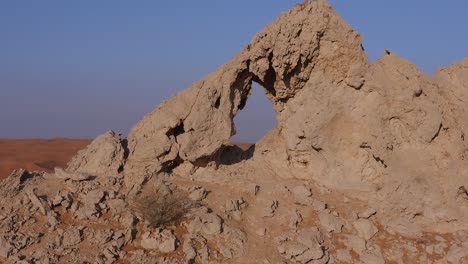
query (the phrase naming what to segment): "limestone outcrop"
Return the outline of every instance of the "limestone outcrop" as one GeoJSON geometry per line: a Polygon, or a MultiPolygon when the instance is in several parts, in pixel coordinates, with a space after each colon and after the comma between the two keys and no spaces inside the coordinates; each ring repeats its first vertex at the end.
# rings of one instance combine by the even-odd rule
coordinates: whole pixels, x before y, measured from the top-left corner
{"type": "MultiPolygon", "coordinates": [[[[287,127],[286,121],[290,115],[290,107],[297,104],[290,102],[303,90],[309,86],[308,82],[312,79],[317,79],[334,85],[346,81],[357,87],[361,85],[361,74],[368,61],[361,45],[361,36],[334,12],[330,5],[324,1],[320,0],[309,4],[300,5],[285,13],[259,33],[254,38],[241,52],[214,72],[163,103],[136,125],[128,136],[128,145],[130,153],[126,167],[128,171],[143,169],[145,173],[153,173],[173,167],[184,161],[195,163],[212,155],[228,142],[235,131],[232,119],[245,105],[252,88],[252,81],[265,87],[265,92],[277,111],[280,129],[287,127]]],[[[306,146],[294,146],[295,142],[288,142],[291,149],[299,151],[306,146]]]]}
{"type": "Polygon", "coordinates": [[[125,139],[112,130],[98,137],[72,160],[66,169],[57,168],[54,173],[16,171],[0,184],[0,262],[13,263],[119,263],[284,263],[466,263],[468,259],[468,190],[467,140],[468,58],[440,70],[432,77],[420,71],[417,66],[388,50],[375,62],[368,60],[359,34],[339,16],[325,0],[316,0],[300,4],[285,12],[254,37],[250,44],[220,68],[164,102],[140,121],[125,139]],[[230,145],[230,138],[236,133],[233,118],[246,105],[254,83],[261,85],[277,113],[278,126],[247,151],[230,145]]]}
{"type": "Polygon", "coordinates": [[[109,131],[99,136],[93,141],[86,148],[82,150],[69,162],[67,170],[71,172],[76,172],[87,173],[93,175],[102,175],[117,174],[122,171],[125,163],[128,152],[125,139],[121,139],[121,135],[113,131],[109,131]]]}

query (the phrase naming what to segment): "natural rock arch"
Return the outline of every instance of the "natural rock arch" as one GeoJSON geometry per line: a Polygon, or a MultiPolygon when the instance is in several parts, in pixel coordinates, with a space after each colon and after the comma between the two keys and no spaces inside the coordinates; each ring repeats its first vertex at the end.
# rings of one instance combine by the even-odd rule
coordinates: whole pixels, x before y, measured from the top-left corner
{"type": "MultiPolygon", "coordinates": [[[[213,158],[223,146],[228,143],[233,131],[233,118],[247,99],[254,80],[262,85],[278,114],[278,126],[267,137],[265,146],[273,153],[251,166],[258,168],[268,167],[276,177],[312,180],[321,185],[367,201],[373,206],[384,209],[382,215],[389,218],[410,211],[418,214],[406,217],[421,216],[420,208],[425,208],[427,213],[418,220],[420,226],[445,221],[452,231],[467,227],[465,211],[467,203],[461,203],[456,197],[466,197],[465,187],[468,168],[465,161],[468,149],[466,113],[466,60],[440,71],[432,78],[421,72],[414,64],[388,51],[376,62],[371,63],[364,52],[360,35],[341,19],[324,0],[319,0],[299,5],[283,14],[262,31],[237,55],[217,70],[160,105],[133,128],[126,141],[114,134],[102,137],[111,142],[109,150],[102,150],[96,142],[75,158],[69,170],[78,171],[85,169],[90,173],[123,173],[127,188],[138,187],[149,177],[170,170],[180,164],[197,165],[213,158]],[[92,160],[101,160],[97,166],[92,160]],[[452,222],[459,218],[460,223],[452,222]]],[[[397,218],[393,223],[399,226],[397,218]]]]}
{"type": "Polygon", "coordinates": [[[214,72],[163,103],[134,127],[128,137],[129,156],[126,166],[131,172],[136,170],[142,173],[155,173],[182,161],[194,162],[212,155],[228,142],[233,132],[233,119],[248,97],[254,80],[262,86],[278,114],[278,126],[282,125],[282,115],[288,102],[302,89],[311,76],[318,75],[332,82],[345,80],[352,65],[358,65],[358,68],[367,63],[367,58],[362,49],[360,35],[356,32],[334,12],[329,4],[322,0],[313,2],[300,5],[285,13],[255,36],[251,43],[241,52],[214,72]],[[343,36],[342,31],[347,31],[349,35],[343,36]],[[332,48],[337,52],[328,52],[332,48]]]}

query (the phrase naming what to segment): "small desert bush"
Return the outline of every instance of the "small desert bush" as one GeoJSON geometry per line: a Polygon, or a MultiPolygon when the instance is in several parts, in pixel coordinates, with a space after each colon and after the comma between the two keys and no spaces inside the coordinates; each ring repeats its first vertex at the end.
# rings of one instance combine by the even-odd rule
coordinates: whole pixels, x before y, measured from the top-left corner
{"type": "Polygon", "coordinates": [[[155,193],[137,196],[135,199],[132,206],[137,213],[144,221],[148,222],[151,227],[164,227],[178,224],[190,210],[198,205],[194,201],[190,200],[186,195],[179,193],[175,193],[163,195],[155,193]]]}

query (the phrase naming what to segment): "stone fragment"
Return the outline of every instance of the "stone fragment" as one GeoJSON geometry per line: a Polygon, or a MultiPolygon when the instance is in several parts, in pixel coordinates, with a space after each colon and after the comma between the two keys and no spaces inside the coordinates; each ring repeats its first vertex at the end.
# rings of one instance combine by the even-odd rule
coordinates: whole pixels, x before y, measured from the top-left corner
{"type": "Polygon", "coordinates": [[[86,204],[92,205],[96,205],[100,203],[103,199],[105,195],[104,191],[103,191],[99,189],[95,189],[95,190],[90,191],[85,195],[82,197],[81,201],[86,204]]]}
{"type": "Polygon", "coordinates": [[[204,188],[201,186],[194,186],[189,189],[190,195],[189,193],[189,198],[194,201],[201,201],[206,198],[206,197],[208,193],[205,188],[204,188]]]}
{"type": "Polygon", "coordinates": [[[367,240],[371,239],[378,231],[377,227],[371,221],[367,219],[359,219],[353,223],[354,228],[357,230],[359,236],[364,239],[367,240]]]}
{"type": "Polygon", "coordinates": [[[112,199],[107,201],[107,204],[111,212],[115,215],[119,215],[126,211],[128,208],[128,204],[125,200],[121,199],[112,199]]]}
{"type": "Polygon", "coordinates": [[[338,249],[335,254],[337,261],[339,261],[341,263],[351,263],[352,261],[352,257],[349,250],[345,249],[338,249]]]}
{"type": "Polygon", "coordinates": [[[209,249],[207,245],[207,240],[199,235],[188,234],[184,236],[183,250],[185,257],[186,263],[197,263],[196,260],[199,260],[199,263],[208,263],[209,259],[209,249]]]}
{"type": "Polygon", "coordinates": [[[247,240],[247,234],[239,229],[229,227],[225,227],[225,229],[220,239],[217,244],[220,251],[221,255],[227,259],[231,259],[238,258],[246,254],[247,250],[246,246],[247,240]]]}
{"type": "Polygon", "coordinates": [[[86,181],[92,179],[92,177],[90,174],[81,172],[66,172],[64,169],[56,167],[54,175],[58,178],[67,181],[65,180],[78,181],[86,181]]]}
{"type": "Polygon", "coordinates": [[[30,201],[31,201],[35,208],[39,209],[42,214],[45,215],[51,210],[47,202],[42,200],[37,196],[35,192],[36,192],[35,189],[29,189],[27,192],[28,197],[30,201]]]}
{"type": "Polygon", "coordinates": [[[132,229],[136,224],[137,222],[137,218],[133,214],[129,212],[124,212],[119,219],[119,221],[124,227],[132,229]]]}
{"type": "Polygon", "coordinates": [[[315,199],[313,199],[312,204],[311,204],[314,210],[318,212],[322,211],[326,209],[327,209],[327,207],[326,203],[323,202],[319,200],[315,199]]]}
{"type": "Polygon", "coordinates": [[[107,243],[111,241],[114,234],[114,232],[112,229],[108,228],[107,229],[99,230],[95,233],[95,240],[94,242],[98,245],[102,245],[107,243]]]}
{"type": "Polygon", "coordinates": [[[195,217],[189,224],[187,227],[188,231],[193,234],[209,235],[213,235],[220,234],[222,231],[222,222],[223,224],[221,217],[220,217],[214,213],[198,213],[195,217]]]}
{"type": "Polygon", "coordinates": [[[463,245],[452,245],[448,251],[446,256],[446,260],[450,263],[463,263],[460,261],[464,258],[467,258],[464,260],[468,260],[468,242],[464,242],[463,245]]]}
{"type": "Polygon", "coordinates": [[[311,248],[317,245],[322,245],[324,242],[323,236],[319,229],[315,227],[310,227],[312,228],[303,229],[297,236],[297,240],[298,242],[311,248]]]}
{"type": "Polygon", "coordinates": [[[125,140],[122,140],[120,134],[113,131],[109,131],[95,138],[85,149],[78,152],[78,153],[68,164],[67,171],[74,173],[83,173],[94,176],[99,175],[114,175],[119,173],[125,162],[125,157],[127,152],[125,140]]]}
{"type": "Polygon", "coordinates": [[[364,251],[366,250],[366,241],[362,238],[355,235],[345,235],[345,240],[343,241],[347,248],[351,249],[355,252],[359,254],[364,251]]]}
{"type": "Polygon", "coordinates": [[[312,193],[309,188],[306,187],[302,185],[294,187],[292,191],[294,198],[296,204],[305,205],[309,205],[313,204],[314,200],[311,196],[312,196],[312,193]]]}
{"type": "Polygon", "coordinates": [[[380,251],[381,250],[369,250],[362,252],[360,255],[360,260],[361,260],[363,264],[384,264],[386,263],[385,259],[380,251]]]}
{"type": "Polygon", "coordinates": [[[273,200],[271,201],[267,201],[265,207],[263,207],[262,214],[263,217],[273,217],[275,213],[277,208],[278,208],[279,204],[277,200],[273,200]]]}
{"type": "Polygon", "coordinates": [[[63,234],[62,239],[62,245],[65,247],[70,247],[77,246],[82,240],[82,231],[77,228],[69,228],[71,229],[67,229],[63,234]]]}
{"type": "Polygon", "coordinates": [[[266,232],[266,228],[260,228],[256,230],[256,234],[260,236],[265,236],[266,232]]]}
{"type": "Polygon", "coordinates": [[[297,186],[295,186],[292,191],[295,197],[311,197],[312,195],[312,191],[311,193],[310,189],[305,186],[301,185],[297,186]]]}
{"type": "Polygon", "coordinates": [[[235,199],[226,201],[224,208],[224,209],[228,216],[232,218],[237,221],[239,221],[241,220],[242,212],[241,210],[247,207],[247,202],[242,198],[238,199],[235,199]]]}
{"type": "Polygon", "coordinates": [[[344,223],[339,217],[335,216],[329,211],[324,210],[326,211],[323,211],[319,212],[319,216],[320,224],[324,227],[327,232],[330,232],[341,233],[344,223]]]}
{"type": "Polygon", "coordinates": [[[289,226],[294,229],[297,229],[299,224],[303,221],[303,218],[299,211],[296,209],[293,213],[289,222],[289,226]]]}
{"type": "Polygon", "coordinates": [[[363,212],[359,213],[358,216],[360,218],[368,219],[372,216],[376,214],[377,212],[376,210],[372,208],[369,208],[367,209],[363,212]]]}
{"type": "Polygon", "coordinates": [[[1,236],[0,237],[0,257],[3,258],[7,258],[12,253],[13,249],[13,248],[5,237],[3,235],[1,236]]]}
{"type": "Polygon", "coordinates": [[[323,237],[321,233],[317,228],[314,227],[312,228],[298,231],[297,235],[279,237],[278,239],[279,243],[278,248],[278,252],[287,260],[293,261],[299,263],[327,263],[329,259],[328,253],[322,245],[323,241],[323,237]]]}
{"type": "Polygon", "coordinates": [[[154,232],[146,232],[142,237],[141,241],[141,245],[144,249],[151,250],[157,250],[162,253],[168,253],[172,252],[176,250],[176,242],[177,240],[170,230],[159,229],[158,231],[154,232]]]}

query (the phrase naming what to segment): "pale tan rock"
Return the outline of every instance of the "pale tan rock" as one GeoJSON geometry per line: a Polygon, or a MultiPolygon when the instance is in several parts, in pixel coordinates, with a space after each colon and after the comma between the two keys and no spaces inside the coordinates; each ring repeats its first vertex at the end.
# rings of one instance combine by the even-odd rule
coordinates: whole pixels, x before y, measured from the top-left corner
{"type": "Polygon", "coordinates": [[[361,218],[368,219],[377,213],[375,209],[371,208],[369,208],[364,211],[360,213],[358,213],[358,217],[361,218]]]}
{"type": "Polygon", "coordinates": [[[365,65],[368,61],[362,48],[360,36],[334,12],[326,1],[319,0],[307,4],[302,7],[298,6],[283,14],[255,36],[248,46],[219,69],[163,103],[133,128],[128,138],[130,153],[127,166],[130,170],[142,170],[146,173],[153,173],[174,165],[182,160],[193,162],[214,154],[223,144],[227,144],[234,133],[233,118],[244,105],[251,91],[253,81],[262,85],[277,111],[281,112],[286,107],[286,102],[300,92],[312,75],[325,73],[327,79],[341,80],[347,77],[350,65],[365,65]],[[347,32],[346,36],[340,32],[347,32]]]}
{"type": "Polygon", "coordinates": [[[219,234],[222,232],[222,220],[219,216],[214,213],[198,213],[195,217],[190,223],[187,227],[188,231],[192,234],[210,235],[214,235],[219,234]]]}
{"type": "MultiPolygon", "coordinates": [[[[239,263],[328,263],[360,261],[364,263],[413,262],[430,263],[437,254],[437,261],[462,262],[466,259],[465,233],[459,231],[468,230],[468,166],[466,162],[468,152],[466,103],[468,99],[468,59],[441,69],[432,77],[422,72],[412,63],[388,50],[375,62],[369,61],[362,46],[361,37],[323,0],[316,0],[297,5],[259,32],[243,50],[215,71],[163,103],[136,125],[125,140],[112,131],[98,137],[72,160],[66,170],[59,169],[53,174],[17,171],[0,183],[0,262],[78,263],[91,257],[98,263],[128,262],[133,263],[220,263],[228,261],[239,263]],[[277,114],[277,126],[246,152],[227,145],[235,131],[233,119],[245,105],[252,91],[253,82],[260,84],[277,114]],[[131,207],[132,196],[145,191],[163,196],[179,192],[188,208],[169,221],[166,231],[149,230],[131,207]],[[372,242],[378,227],[382,226],[378,238],[391,243],[380,248],[372,242]],[[423,247],[415,241],[430,241],[435,234],[436,241],[423,247]],[[180,252],[174,233],[182,238],[180,252]],[[76,224],[85,225],[86,229],[76,229],[76,224]],[[319,222],[325,237],[315,226],[319,222]],[[114,230],[97,233],[100,228],[114,230]],[[298,186],[290,191],[284,186],[298,186]],[[300,205],[300,212],[293,210],[300,205]]],[[[165,210],[179,209],[168,205],[165,210]]]]}
{"type": "Polygon", "coordinates": [[[73,172],[71,173],[67,172],[61,168],[56,167],[54,170],[54,176],[60,179],[66,180],[79,181],[83,181],[91,179],[92,177],[90,174],[81,172],[73,172]]]}
{"type": "Polygon", "coordinates": [[[355,235],[346,235],[345,238],[344,242],[347,247],[351,249],[357,253],[360,253],[366,250],[366,241],[363,239],[355,235]]]}
{"type": "Polygon", "coordinates": [[[46,215],[50,210],[50,208],[47,202],[39,198],[36,193],[36,189],[33,188],[28,190],[27,193],[29,199],[35,208],[39,209],[40,212],[44,215],[46,215]]]}
{"type": "Polygon", "coordinates": [[[127,153],[125,143],[121,138],[119,134],[113,131],[109,131],[99,136],[83,150],[82,150],[69,162],[67,170],[69,172],[75,172],[86,173],[90,175],[111,175],[118,174],[123,168],[123,167],[127,153]]]}
{"type": "Polygon", "coordinates": [[[301,185],[302,186],[297,186],[292,189],[292,192],[296,203],[302,205],[309,205],[313,204],[314,200],[311,196],[312,196],[312,194],[309,188],[306,187],[301,185]]]}
{"type": "Polygon", "coordinates": [[[320,224],[324,227],[327,232],[330,232],[341,233],[342,229],[344,225],[344,221],[338,217],[331,214],[331,212],[324,210],[326,211],[323,211],[319,212],[319,216],[320,224]]]}
{"type": "Polygon", "coordinates": [[[342,263],[351,263],[352,259],[352,257],[349,250],[345,249],[338,249],[336,253],[336,259],[342,263]]]}
{"type": "Polygon", "coordinates": [[[356,229],[360,237],[366,240],[368,240],[372,238],[378,231],[377,227],[371,221],[367,219],[359,219],[353,223],[354,228],[356,229]]]}
{"type": "Polygon", "coordinates": [[[456,245],[452,245],[447,253],[447,261],[450,263],[461,263],[460,261],[468,256],[468,242],[465,242],[464,244],[460,246],[456,245]]]}
{"type": "Polygon", "coordinates": [[[63,235],[62,243],[64,247],[72,247],[78,245],[82,240],[83,239],[82,236],[81,230],[80,230],[76,228],[72,228],[67,230],[66,230],[63,235]]]}
{"type": "Polygon", "coordinates": [[[361,253],[360,258],[363,264],[384,264],[386,263],[385,259],[382,254],[379,250],[368,250],[361,253]]]}
{"type": "Polygon", "coordinates": [[[189,197],[190,199],[196,201],[200,201],[206,198],[206,197],[208,193],[204,187],[200,186],[194,186],[189,189],[190,195],[189,193],[189,197]]]}
{"type": "MultiPolygon", "coordinates": [[[[298,178],[313,180],[330,189],[349,192],[351,198],[365,199],[375,210],[385,212],[381,218],[408,212],[422,215],[417,224],[427,226],[443,220],[454,224],[449,225],[441,224],[440,228],[466,228],[468,223],[452,220],[465,218],[467,203],[453,200],[453,193],[466,184],[468,168],[462,163],[468,146],[463,139],[467,131],[464,105],[459,101],[466,97],[466,60],[446,69],[442,69],[432,78],[422,72],[413,64],[388,50],[375,62],[369,61],[362,47],[361,37],[323,0],[318,0],[297,6],[282,15],[255,36],[243,50],[211,74],[164,102],[140,121],[132,130],[128,137],[129,157],[124,169],[128,185],[143,184],[143,179],[163,171],[170,172],[180,164],[192,163],[191,171],[210,162],[216,162],[216,154],[235,132],[232,119],[243,106],[251,93],[252,82],[260,83],[277,112],[278,127],[256,145],[256,149],[265,151],[254,152],[254,160],[261,152],[280,177],[289,177],[290,171],[298,178]],[[442,174],[446,184],[440,189],[442,174]],[[465,210],[459,210],[460,203],[465,210]]],[[[313,200],[304,195],[299,203],[310,204],[313,200]]]]}
{"type": "Polygon", "coordinates": [[[231,259],[238,258],[246,254],[247,250],[246,247],[247,239],[247,235],[242,231],[236,228],[226,227],[221,238],[220,239],[217,244],[220,250],[220,253],[227,259],[231,259]]]}
{"type": "MultiPolygon", "coordinates": [[[[292,177],[315,181],[325,188],[346,192],[348,197],[366,200],[371,208],[383,213],[380,217],[384,219],[395,215],[411,218],[408,212],[418,215],[415,224],[424,227],[434,227],[448,232],[468,227],[466,213],[468,206],[466,199],[455,199],[453,194],[466,185],[468,167],[464,162],[468,145],[465,139],[468,129],[465,101],[468,97],[466,76],[468,60],[464,60],[449,67],[441,69],[431,78],[410,62],[388,50],[375,62],[370,62],[363,48],[361,36],[338,15],[325,0],[318,0],[298,5],[284,13],[256,35],[244,49],[215,71],[185,90],[168,99],[147,115],[133,128],[128,137],[128,146],[112,131],[101,136],[71,162],[69,169],[98,173],[117,173],[124,170],[126,186],[139,186],[158,173],[175,171],[179,174],[193,174],[199,169],[217,165],[218,151],[228,143],[235,130],[233,119],[245,104],[251,92],[253,81],[261,85],[277,113],[278,126],[255,146],[253,160],[259,159],[258,168],[270,167],[282,178],[292,177]],[[268,165],[259,161],[268,160],[268,165]]],[[[314,202],[306,194],[300,203],[314,202]]],[[[129,193],[139,192],[138,187],[129,193]]]]}
{"type": "Polygon", "coordinates": [[[315,227],[303,230],[299,230],[297,235],[279,237],[278,240],[279,244],[277,248],[278,252],[282,255],[282,257],[295,263],[327,263],[329,259],[328,251],[322,245],[324,241],[321,232],[315,227]]]}
{"type": "Polygon", "coordinates": [[[157,250],[162,253],[168,253],[172,252],[176,250],[176,238],[171,231],[167,230],[159,230],[155,232],[146,232],[142,237],[141,243],[141,247],[148,250],[157,250]]]}
{"type": "Polygon", "coordinates": [[[0,257],[5,258],[6,258],[11,254],[12,248],[12,247],[8,242],[3,236],[0,236],[0,257]]]}

